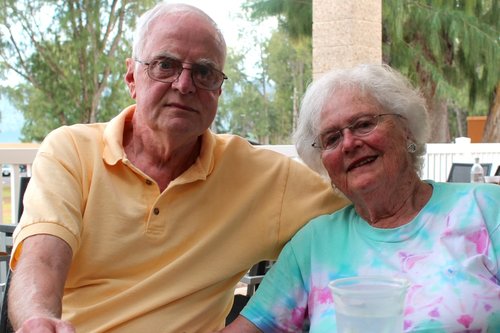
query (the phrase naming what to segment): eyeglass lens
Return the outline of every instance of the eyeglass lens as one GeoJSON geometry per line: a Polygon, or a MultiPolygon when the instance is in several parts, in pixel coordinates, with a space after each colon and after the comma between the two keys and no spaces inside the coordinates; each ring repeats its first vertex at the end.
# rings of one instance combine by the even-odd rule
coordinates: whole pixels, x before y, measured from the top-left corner
{"type": "MultiPolygon", "coordinates": [[[[160,59],[156,59],[150,62],[149,67],[149,74],[152,79],[165,82],[175,82],[184,68],[182,62],[178,60],[169,58],[164,58],[160,59]]],[[[203,89],[214,90],[220,88],[226,76],[221,72],[216,70],[209,65],[195,64],[191,64],[191,68],[185,68],[191,70],[191,76],[196,86],[203,89]]]]}
{"type": "Polygon", "coordinates": [[[368,134],[374,130],[377,126],[381,115],[374,116],[363,116],[357,119],[349,125],[339,130],[335,131],[328,132],[320,136],[320,142],[321,148],[327,150],[336,148],[342,140],[344,130],[349,129],[352,135],[357,136],[363,136],[368,134]]]}

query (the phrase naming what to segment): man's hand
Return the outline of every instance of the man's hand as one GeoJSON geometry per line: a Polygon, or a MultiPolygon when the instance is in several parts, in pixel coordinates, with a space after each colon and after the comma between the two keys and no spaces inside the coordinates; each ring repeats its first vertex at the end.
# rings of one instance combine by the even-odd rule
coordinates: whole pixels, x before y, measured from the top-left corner
{"type": "Polygon", "coordinates": [[[75,333],[76,331],[73,326],[69,322],[53,318],[37,317],[26,320],[16,333],[75,333]]]}

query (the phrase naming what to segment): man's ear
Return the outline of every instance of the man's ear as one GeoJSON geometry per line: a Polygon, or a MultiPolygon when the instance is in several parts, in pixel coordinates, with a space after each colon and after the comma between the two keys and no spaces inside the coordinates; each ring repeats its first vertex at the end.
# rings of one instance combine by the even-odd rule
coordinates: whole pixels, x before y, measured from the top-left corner
{"type": "Polygon", "coordinates": [[[131,58],[127,58],[126,61],[127,72],[126,73],[124,79],[128,87],[130,96],[134,99],[135,99],[136,95],[135,82],[135,78],[134,74],[135,68],[135,61],[131,58]]]}

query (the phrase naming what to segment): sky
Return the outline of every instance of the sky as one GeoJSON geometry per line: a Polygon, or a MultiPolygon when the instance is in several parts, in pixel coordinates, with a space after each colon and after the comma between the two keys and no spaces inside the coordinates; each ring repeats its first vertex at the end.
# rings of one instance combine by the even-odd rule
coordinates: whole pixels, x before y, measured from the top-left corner
{"type": "MultiPolygon", "coordinates": [[[[179,0],[174,2],[180,2],[189,4],[197,7],[204,11],[216,22],[223,34],[228,47],[238,51],[243,51],[246,56],[246,63],[245,70],[247,75],[254,76],[252,72],[252,67],[258,57],[257,48],[253,47],[255,38],[262,40],[269,36],[276,25],[275,20],[268,20],[258,25],[247,21],[244,16],[241,6],[246,0],[179,0]]],[[[19,142],[20,132],[24,120],[22,115],[12,107],[5,100],[0,98],[0,107],[2,111],[0,122],[0,143],[4,143],[19,142]]]]}
{"type": "Polygon", "coordinates": [[[199,8],[205,12],[217,23],[223,34],[226,40],[228,47],[232,47],[240,43],[238,39],[238,29],[244,25],[249,26],[242,17],[243,13],[241,10],[241,6],[246,0],[181,0],[179,1],[170,1],[173,2],[180,2],[189,4],[199,8]]]}
{"type": "Polygon", "coordinates": [[[258,48],[254,47],[256,37],[260,42],[270,36],[272,31],[276,28],[277,24],[275,19],[269,19],[257,25],[256,23],[247,21],[244,15],[244,11],[240,8],[247,0],[173,0],[170,2],[180,2],[189,4],[197,7],[205,12],[216,22],[223,34],[226,41],[227,47],[239,51],[243,51],[247,59],[247,64],[245,67],[246,74],[250,76],[257,76],[252,73],[252,67],[258,57],[258,48]]]}

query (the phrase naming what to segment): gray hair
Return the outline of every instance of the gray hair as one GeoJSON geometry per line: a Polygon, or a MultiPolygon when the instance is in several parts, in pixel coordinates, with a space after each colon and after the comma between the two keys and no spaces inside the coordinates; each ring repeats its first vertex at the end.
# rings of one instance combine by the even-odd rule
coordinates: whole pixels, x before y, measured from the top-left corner
{"type": "Polygon", "coordinates": [[[328,178],[328,174],[322,163],[320,150],[311,146],[319,135],[320,119],[320,114],[327,102],[336,91],[343,88],[356,88],[374,98],[387,113],[399,114],[407,119],[407,125],[411,135],[410,140],[417,145],[416,151],[411,154],[415,171],[420,175],[423,164],[429,132],[428,115],[425,100],[418,91],[410,83],[405,77],[387,65],[373,64],[364,64],[352,68],[335,70],[330,71],[311,83],[302,99],[298,122],[293,138],[299,156],[308,166],[323,176],[328,178]]]}
{"type": "Polygon", "coordinates": [[[150,24],[157,18],[165,14],[178,13],[189,14],[194,13],[205,19],[212,24],[217,34],[219,44],[220,43],[224,59],[225,59],[227,51],[226,50],[226,45],[224,37],[222,33],[213,19],[203,11],[196,7],[187,4],[177,3],[169,3],[165,1],[159,3],[154,7],[146,12],[138,19],[136,28],[134,34],[132,57],[139,57],[147,38],[150,24]]]}

